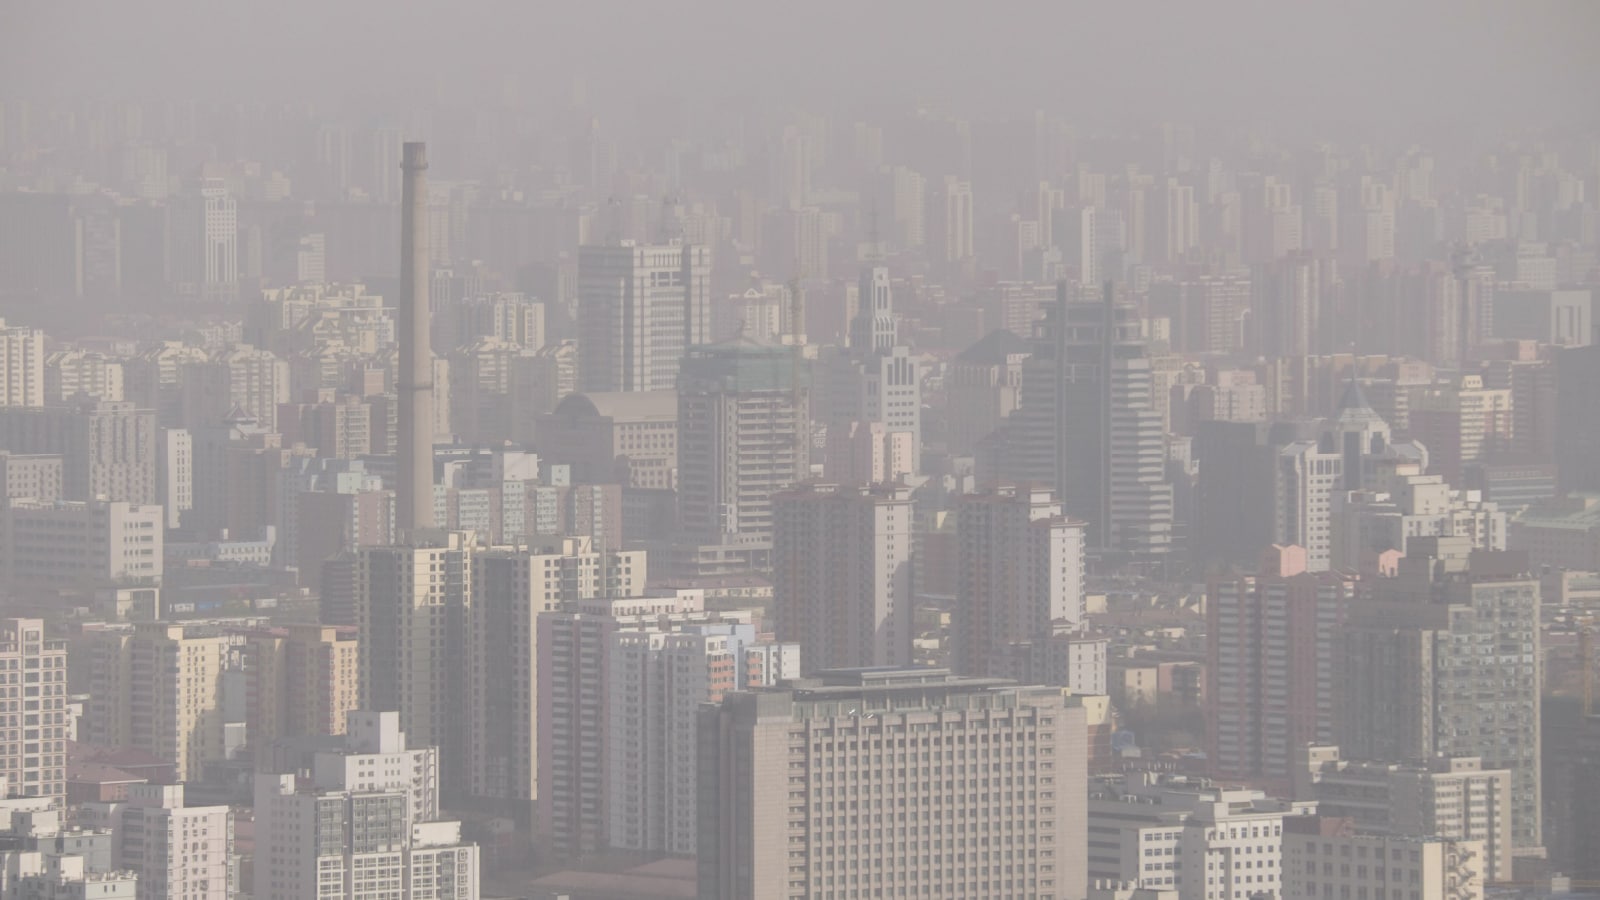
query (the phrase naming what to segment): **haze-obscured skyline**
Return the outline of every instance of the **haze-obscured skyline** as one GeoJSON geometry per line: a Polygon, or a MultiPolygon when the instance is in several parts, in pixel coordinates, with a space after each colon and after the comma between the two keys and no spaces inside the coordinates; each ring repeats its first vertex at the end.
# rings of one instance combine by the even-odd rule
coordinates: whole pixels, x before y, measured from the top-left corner
{"type": "Polygon", "coordinates": [[[1435,122],[1482,117],[1549,125],[1593,115],[1586,93],[1600,72],[1591,42],[1600,29],[1600,7],[1585,2],[1280,4],[1259,2],[1094,4],[1018,3],[934,6],[902,2],[756,5],[721,1],[686,4],[535,4],[482,0],[431,8],[389,4],[168,0],[151,4],[75,4],[8,2],[0,20],[0,78],[6,95],[306,101],[328,109],[406,101],[489,105],[509,98],[518,104],[569,96],[574,78],[582,79],[598,106],[623,113],[645,97],[679,97],[695,102],[737,98],[849,108],[871,103],[948,102],[964,114],[1019,112],[1037,107],[1098,120],[1162,117],[1270,118],[1299,122],[1435,122]]]}

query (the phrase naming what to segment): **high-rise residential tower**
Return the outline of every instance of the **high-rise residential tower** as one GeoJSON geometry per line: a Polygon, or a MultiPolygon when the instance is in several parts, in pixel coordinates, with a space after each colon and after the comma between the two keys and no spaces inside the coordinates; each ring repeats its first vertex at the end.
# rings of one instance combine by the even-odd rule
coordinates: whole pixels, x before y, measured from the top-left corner
{"type": "Polygon", "coordinates": [[[1539,580],[1526,573],[1526,558],[1520,553],[1473,551],[1468,538],[1413,539],[1395,577],[1375,581],[1373,599],[1352,606],[1344,646],[1337,733],[1339,746],[1353,758],[1383,760],[1426,759],[1439,755],[1479,757],[1485,766],[1511,770],[1512,841],[1517,851],[1530,852],[1541,846],[1540,668],[1539,580]]]}
{"type": "Polygon", "coordinates": [[[1266,551],[1260,573],[1215,579],[1210,586],[1206,606],[1209,636],[1205,696],[1209,717],[1207,757],[1214,775],[1288,785],[1293,769],[1295,749],[1309,742],[1330,742],[1334,733],[1337,684],[1335,659],[1343,626],[1355,597],[1356,581],[1348,575],[1309,572],[1305,548],[1275,545],[1266,551]]]}
{"type": "Polygon", "coordinates": [[[986,493],[961,497],[957,508],[958,592],[952,626],[954,668],[973,677],[1009,673],[1012,643],[1041,641],[1080,630],[1084,620],[1085,524],[1063,515],[1061,504],[1048,490],[1004,485],[986,493]]]}
{"type": "Polygon", "coordinates": [[[888,486],[857,487],[812,483],[776,496],[773,577],[778,636],[806,647],[805,670],[912,665],[915,603],[912,588],[912,502],[908,488],[888,486]]]}
{"type": "Polygon", "coordinates": [[[469,791],[469,744],[472,700],[485,673],[473,654],[473,549],[470,533],[433,533],[400,545],[359,548],[356,605],[359,625],[361,708],[399,712],[401,728],[422,744],[439,747],[445,764],[442,781],[444,790],[454,796],[469,791]]]}
{"type": "Polygon", "coordinates": [[[678,381],[678,454],[679,525],[673,569],[686,574],[715,574],[769,566],[773,532],[773,495],[806,479],[810,452],[810,387],[808,374],[793,347],[760,345],[740,338],[696,348],[684,359],[678,381]]]}

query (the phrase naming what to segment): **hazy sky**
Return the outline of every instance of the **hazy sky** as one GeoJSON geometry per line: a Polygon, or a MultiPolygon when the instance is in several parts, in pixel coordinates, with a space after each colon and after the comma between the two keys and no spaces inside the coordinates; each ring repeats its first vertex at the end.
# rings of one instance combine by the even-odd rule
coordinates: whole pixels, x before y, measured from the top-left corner
{"type": "Polygon", "coordinates": [[[525,101],[564,96],[574,74],[582,73],[597,103],[630,103],[640,92],[710,99],[740,95],[827,108],[931,98],[971,112],[1046,109],[1088,118],[1233,116],[1325,120],[1484,117],[1542,122],[1597,116],[1592,91],[1600,75],[1600,3],[1581,0],[1494,2],[1171,2],[914,2],[891,0],[804,2],[540,2],[536,0],[460,0],[430,3],[349,0],[0,0],[0,92],[12,96],[55,91],[115,96],[315,100],[328,107],[417,89],[431,98],[496,100],[511,84],[525,101]]]}

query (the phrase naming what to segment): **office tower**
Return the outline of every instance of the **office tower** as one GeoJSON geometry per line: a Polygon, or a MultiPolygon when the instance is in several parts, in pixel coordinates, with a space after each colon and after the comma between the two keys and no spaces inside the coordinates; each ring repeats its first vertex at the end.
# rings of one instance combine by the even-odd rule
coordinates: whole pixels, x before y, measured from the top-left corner
{"type": "Polygon", "coordinates": [[[1349,820],[1317,815],[1285,819],[1282,841],[1282,897],[1375,897],[1384,891],[1405,891],[1407,896],[1469,900],[1483,897],[1487,876],[1482,841],[1424,836],[1401,836],[1352,833],[1349,820]]]}
{"type": "Polygon", "coordinates": [[[779,207],[790,209],[798,209],[806,205],[810,192],[813,157],[823,149],[819,147],[813,147],[809,135],[795,126],[786,126],[776,149],[773,165],[773,194],[779,207]]]}
{"type": "Polygon", "coordinates": [[[65,795],[65,739],[67,735],[66,666],[66,641],[46,637],[43,619],[6,619],[0,626],[0,666],[23,682],[27,708],[23,728],[11,728],[0,742],[0,766],[4,767],[6,796],[41,797],[60,803],[65,795]]]}
{"type": "Polygon", "coordinates": [[[1213,775],[1288,785],[1293,771],[1295,749],[1309,742],[1329,743],[1335,729],[1336,659],[1342,625],[1355,598],[1356,580],[1344,574],[1308,571],[1305,548],[1273,546],[1265,553],[1259,574],[1213,579],[1206,601],[1208,643],[1205,698],[1209,722],[1207,755],[1213,775]]]}
{"type": "Polygon", "coordinates": [[[1174,264],[1185,260],[1191,248],[1199,244],[1199,207],[1195,200],[1193,187],[1179,182],[1177,178],[1168,177],[1164,183],[1155,189],[1156,211],[1150,261],[1159,264],[1174,264]]]}
{"type": "Polygon", "coordinates": [[[1062,223],[1056,232],[1064,250],[1064,262],[1077,270],[1076,286],[1091,289],[1105,281],[1105,260],[1110,247],[1109,237],[1104,233],[1108,223],[1101,209],[1091,205],[1061,211],[1062,223]]]}
{"type": "Polygon", "coordinates": [[[143,750],[173,763],[180,780],[201,780],[205,763],[225,757],[222,705],[223,670],[232,639],[201,627],[151,622],[135,624],[131,630],[108,630],[92,635],[91,700],[85,718],[87,743],[143,750]]]}
{"type": "Polygon", "coordinates": [[[710,341],[710,281],[711,253],[709,247],[684,244],[643,245],[625,241],[616,244],[584,246],[579,249],[579,298],[577,314],[580,389],[590,392],[664,391],[674,388],[680,363],[693,347],[710,341]]]}
{"type": "Polygon", "coordinates": [[[922,174],[904,166],[894,166],[888,170],[887,178],[890,182],[893,236],[900,249],[910,250],[923,247],[927,243],[926,181],[922,174]]]}
{"type": "Polygon", "coordinates": [[[981,440],[991,434],[1017,407],[1019,402],[1023,363],[1031,350],[1026,341],[1010,330],[997,329],[964,350],[948,366],[946,380],[946,421],[948,450],[953,456],[970,455],[981,440]]]}
{"type": "Polygon", "coordinates": [[[1479,757],[1484,766],[1512,771],[1511,816],[1515,851],[1528,852],[1540,847],[1540,671],[1539,581],[1521,572],[1526,562],[1513,552],[1471,551],[1465,538],[1414,539],[1395,576],[1373,582],[1374,599],[1353,605],[1344,642],[1337,743],[1351,758],[1381,760],[1426,759],[1437,755],[1479,757]]]}
{"type": "Polygon", "coordinates": [[[1564,348],[1556,356],[1557,376],[1555,454],[1559,487],[1563,492],[1580,491],[1600,491],[1600,413],[1594,401],[1600,394],[1600,345],[1580,348],[1564,348]]]}
{"type": "Polygon", "coordinates": [[[953,676],[943,669],[834,670],[778,689],[734,693],[699,712],[699,896],[718,900],[784,898],[835,890],[882,890],[886,896],[1071,898],[1082,896],[1087,886],[1084,794],[1087,772],[1084,710],[1066,706],[1060,690],[953,676]],[[915,759],[923,751],[942,754],[935,762],[915,759]],[[980,771],[991,784],[981,788],[973,779],[980,771]]]}
{"type": "Polygon", "coordinates": [[[806,479],[810,450],[810,386],[807,374],[793,347],[763,346],[737,340],[694,348],[683,361],[678,387],[679,531],[675,543],[681,548],[674,565],[683,571],[707,574],[765,568],[770,564],[773,529],[772,495],[806,479]]]}
{"type": "Polygon", "coordinates": [[[1321,815],[1350,818],[1361,831],[1424,838],[1429,836],[1482,842],[1484,877],[1490,881],[1512,881],[1511,798],[1511,773],[1505,769],[1485,769],[1478,759],[1469,757],[1439,758],[1410,763],[1349,761],[1341,759],[1338,746],[1308,744],[1296,747],[1293,796],[1299,800],[1316,800],[1321,815]]]}
{"type": "MultiPolygon", "coordinates": [[[[537,625],[537,761],[536,836],[556,857],[573,857],[606,847],[610,839],[608,771],[613,750],[613,728],[622,727],[631,735],[638,721],[617,720],[613,714],[612,663],[614,637],[626,633],[677,633],[689,625],[716,621],[753,622],[749,610],[723,617],[705,611],[703,594],[698,591],[679,591],[672,595],[649,597],[589,597],[539,615],[537,625]]],[[[644,742],[633,737],[630,741],[642,749],[644,742]]]]}
{"type": "Polygon", "coordinates": [[[249,738],[253,746],[265,746],[280,738],[344,733],[347,715],[359,706],[358,638],[354,628],[307,624],[294,624],[246,634],[242,655],[247,679],[249,738]]]}
{"type": "Polygon", "coordinates": [[[54,454],[14,454],[8,451],[0,451],[0,482],[5,500],[32,499],[44,502],[53,503],[64,498],[64,464],[61,456],[54,454]]]}
{"type": "Polygon", "coordinates": [[[948,174],[943,180],[943,188],[936,207],[939,228],[936,234],[936,261],[948,265],[954,264],[958,265],[974,258],[974,216],[972,187],[970,182],[948,174]]]}
{"type": "Polygon", "coordinates": [[[0,581],[12,592],[33,596],[75,591],[86,593],[102,586],[159,585],[163,569],[163,544],[164,522],[161,507],[104,501],[44,501],[28,499],[10,501],[0,513],[0,531],[5,539],[0,551],[0,581]]]}
{"type": "Polygon", "coordinates": [[[1275,176],[1243,172],[1240,176],[1241,211],[1239,218],[1245,261],[1254,264],[1271,262],[1303,248],[1303,222],[1302,207],[1293,201],[1291,185],[1279,182],[1275,176]]]}
{"type": "Polygon", "coordinates": [[[1151,362],[1138,335],[1137,313],[1129,306],[1116,304],[1112,284],[1105,284],[1100,303],[1069,302],[1069,286],[1059,283],[1056,306],[1035,336],[1035,353],[1024,363],[1021,404],[1002,433],[992,436],[988,462],[980,458],[980,473],[987,469],[1007,480],[1056,486],[1066,513],[1089,522],[1088,546],[1144,558],[1162,556],[1172,549],[1173,487],[1166,475],[1166,453],[1160,417],[1153,400],[1151,362]]]}
{"type": "Polygon", "coordinates": [[[1279,449],[1274,470],[1275,521],[1274,540],[1283,545],[1297,545],[1306,551],[1306,566],[1312,571],[1326,571],[1330,566],[1332,531],[1330,515],[1333,494],[1344,484],[1343,455],[1328,441],[1297,441],[1279,449]]]}
{"type": "Polygon", "coordinates": [[[850,323],[848,348],[832,348],[818,361],[814,417],[832,428],[847,428],[853,422],[882,425],[889,433],[910,435],[912,464],[920,468],[921,442],[921,374],[919,361],[898,339],[889,272],[884,266],[866,266],[861,271],[858,288],[858,310],[850,323]]]}
{"type": "Polygon", "coordinates": [[[112,853],[114,868],[138,873],[136,900],[167,900],[180,897],[195,900],[227,900],[234,895],[237,860],[235,856],[233,813],[228,806],[185,806],[185,785],[131,784],[125,800],[84,803],[80,809],[80,821],[91,826],[109,828],[113,834],[112,853]]]}
{"type": "Polygon", "coordinates": [[[538,793],[539,663],[538,621],[541,613],[557,611],[565,604],[602,597],[629,598],[642,596],[647,574],[647,561],[644,551],[619,551],[589,537],[575,537],[525,549],[491,549],[473,555],[475,653],[487,670],[479,683],[482,693],[475,699],[471,753],[472,796],[499,804],[525,828],[533,825],[533,802],[538,793]]]}
{"type": "Polygon", "coordinates": [[[399,712],[400,727],[417,742],[439,748],[444,762],[443,789],[453,797],[468,791],[468,777],[471,701],[483,676],[482,664],[473,658],[471,637],[474,602],[471,534],[458,532],[432,532],[425,535],[413,534],[409,543],[358,550],[357,611],[359,625],[361,708],[399,712]]]}
{"type": "Polygon", "coordinates": [[[39,408],[0,408],[0,447],[21,454],[60,454],[64,462],[64,493],[68,500],[86,501],[100,499],[138,504],[157,503],[155,470],[156,460],[156,417],[152,410],[137,408],[133,403],[87,401],[39,408]]]}
{"type": "Polygon", "coordinates": [[[1282,831],[1289,820],[1314,808],[1314,804],[1280,801],[1258,790],[1225,786],[1190,776],[1135,771],[1122,775],[1098,776],[1090,782],[1087,807],[1089,843],[1088,874],[1091,879],[1124,882],[1153,891],[1174,891],[1178,897],[1220,900],[1282,896],[1282,831]]]}
{"type": "Polygon", "coordinates": [[[7,325],[0,318],[0,406],[13,407],[39,407],[45,404],[44,351],[44,333],[41,329],[7,325]]]}
{"type": "MultiPolygon", "coordinates": [[[[402,162],[401,295],[398,314],[399,366],[396,376],[399,412],[396,495],[396,529],[401,535],[433,527],[433,456],[435,363],[430,342],[430,285],[427,170],[426,144],[414,142],[404,144],[402,162]]],[[[435,735],[404,719],[402,723],[417,739],[428,743],[435,735]]]]}
{"type": "Polygon", "coordinates": [[[172,288],[181,297],[212,302],[233,302],[239,300],[239,268],[237,206],[235,199],[221,179],[208,178],[203,180],[196,195],[173,200],[170,205],[168,242],[172,253],[172,288]]]}
{"type": "Polygon", "coordinates": [[[1063,516],[1061,503],[1047,490],[1003,485],[983,494],[963,496],[956,506],[959,552],[958,567],[959,589],[951,625],[954,667],[966,676],[1000,675],[1011,643],[1046,640],[1059,633],[1077,632],[1084,623],[1085,523],[1063,516]]]}
{"type": "Polygon", "coordinates": [[[671,489],[677,482],[680,435],[677,428],[678,396],[673,390],[569,394],[550,414],[538,418],[540,459],[549,463],[572,466],[572,478],[579,483],[619,483],[628,488],[671,489]]]}
{"type": "Polygon", "coordinates": [[[461,841],[461,822],[440,819],[438,805],[438,747],[409,747],[395,712],[351,712],[342,747],[315,750],[306,768],[310,777],[261,771],[255,777],[255,876],[252,895],[263,900],[381,896],[400,900],[475,900],[480,896],[481,864],[478,846],[461,841]]]}
{"type": "Polygon", "coordinates": [[[720,703],[728,692],[772,685],[800,674],[800,647],[796,644],[758,644],[755,626],[747,622],[684,624],[678,632],[640,631],[613,633],[608,651],[606,712],[609,717],[604,774],[606,839],[611,849],[694,856],[698,842],[697,793],[698,749],[695,714],[704,703],[720,703]]]}
{"type": "Polygon", "coordinates": [[[911,565],[913,534],[910,489],[889,486],[857,487],[811,483],[774,497],[773,577],[777,634],[782,640],[799,642],[806,650],[806,672],[835,668],[912,665],[915,631],[911,565]]]}

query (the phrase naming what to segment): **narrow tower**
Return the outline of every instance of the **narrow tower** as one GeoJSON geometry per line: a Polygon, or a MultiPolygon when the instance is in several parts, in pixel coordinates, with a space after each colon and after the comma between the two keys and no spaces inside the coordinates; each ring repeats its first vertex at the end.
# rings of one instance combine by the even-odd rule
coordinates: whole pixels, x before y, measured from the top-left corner
{"type": "Polygon", "coordinates": [[[430,273],[428,265],[426,147],[422,142],[404,143],[403,156],[401,276],[398,337],[399,349],[397,388],[399,407],[398,428],[399,432],[396,528],[401,535],[433,527],[432,441],[433,397],[433,361],[430,343],[429,296],[430,273]]]}

